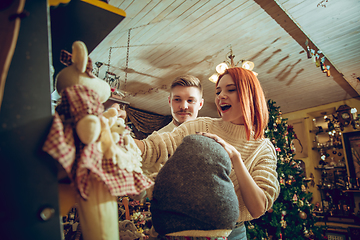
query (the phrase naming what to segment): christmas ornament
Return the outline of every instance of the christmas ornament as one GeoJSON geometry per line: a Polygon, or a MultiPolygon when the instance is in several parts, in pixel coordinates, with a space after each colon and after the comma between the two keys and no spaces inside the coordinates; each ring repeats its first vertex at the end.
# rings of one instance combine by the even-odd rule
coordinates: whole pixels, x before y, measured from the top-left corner
{"type": "Polygon", "coordinates": [[[286,228],[287,224],[285,220],[284,219],[285,214],[286,216],[286,211],[282,211],[281,219],[280,223],[282,228],[286,228]]]}
{"type": "Polygon", "coordinates": [[[285,181],[284,178],[280,177],[280,185],[285,185],[285,181]]]}
{"type": "Polygon", "coordinates": [[[304,220],[307,218],[307,214],[305,212],[301,211],[299,213],[299,217],[304,220]]]}
{"type": "Polygon", "coordinates": [[[306,228],[305,226],[304,228],[304,233],[305,237],[309,238],[310,236],[309,232],[306,228]]]}
{"type": "Polygon", "coordinates": [[[295,193],[292,199],[295,204],[298,200],[298,198],[296,194],[295,193]]]}
{"type": "Polygon", "coordinates": [[[273,209],[271,207],[268,211],[268,213],[272,213],[273,211],[273,209]]]}
{"type": "Polygon", "coordinates": [[[248,229],[254,229],[254,225],[253,225],[250,223],[248,227],[248,229]]]}
{"type": "Polygon", "coordinates": [[[327,72],[326,70],[327,77],[330,77],[331,76],[330,71],[330,66],[328,65],[326,66],[327,72]]]}

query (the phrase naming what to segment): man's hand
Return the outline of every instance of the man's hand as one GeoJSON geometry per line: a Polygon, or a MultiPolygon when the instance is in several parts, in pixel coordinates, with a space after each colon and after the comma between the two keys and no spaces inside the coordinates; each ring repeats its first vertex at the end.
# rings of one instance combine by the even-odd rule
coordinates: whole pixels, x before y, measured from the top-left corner
{"type": "Polygon", "coordinates": [[[141,153],[144,153],[145,146],[143,142],[137,139],[134,139],[135,142],[138,147],[141,151],[141,153]]]}
{"type": "Polygon", "coordinates": [[[125,119],[126,119],[126,111],[121,109],[119,104],[118,103],[114,103],[111,107],[115,108],[118,112],[118,117],[125,119]]]}

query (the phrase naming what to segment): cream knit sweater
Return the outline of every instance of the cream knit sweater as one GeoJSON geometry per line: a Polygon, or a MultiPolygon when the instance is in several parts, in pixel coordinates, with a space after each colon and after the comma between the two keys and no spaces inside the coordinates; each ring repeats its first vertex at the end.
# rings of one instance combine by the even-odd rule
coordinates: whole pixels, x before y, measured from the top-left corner
{"type": "Polygon", "coordinates": [[[173,120],[169,123],[169,124],[162,128],[157,131],[159,133],[170,132],[177,127],[174,123],[173,120]]]}
{"type": "MultiPolygon", "coordinates": [[[[249,142],[246,139],[246,134],[244,125],[236,125],[218,118],[199,117],[197,119],[183,123],[172,132],[168,133],[154,133],[143,141],[145,145],[145,149],[142,156],[143,160],[143,169],[150,173],[155,173],[159,171],[161,167],[174,152],[179,145],[181,144],[183,137],[198,132],[206,132],[215,134],[236,148],[239,152],[250,174],[259,187],[263,190],[266,196],[266,210],[270,209],[280,192],[280,188],[276,173],[277,160],[274,147],[271,142],[267,139],[254,140],[253,133],[249,142]]],[[[233,182],[239,202],[240,215],[237,221],[248,221],[253,219],[244,203],[239,187],[238,181],[234,171],[232,171],[230,177],[233,182]]]]}

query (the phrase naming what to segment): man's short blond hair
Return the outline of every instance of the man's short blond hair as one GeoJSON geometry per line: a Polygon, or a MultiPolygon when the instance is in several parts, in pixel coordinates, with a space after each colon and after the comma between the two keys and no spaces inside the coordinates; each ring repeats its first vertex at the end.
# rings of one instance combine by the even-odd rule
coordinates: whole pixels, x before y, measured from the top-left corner
{"type": "Polygon", "coordinates": [[[197,87],[199,90],[201,97],[203,96],[203,89],[200,81],[197,77],[190,75],[181,75],[183,76],[176,77],[172,82],[170,90],[177,86],[193,87],[197,87]]]}

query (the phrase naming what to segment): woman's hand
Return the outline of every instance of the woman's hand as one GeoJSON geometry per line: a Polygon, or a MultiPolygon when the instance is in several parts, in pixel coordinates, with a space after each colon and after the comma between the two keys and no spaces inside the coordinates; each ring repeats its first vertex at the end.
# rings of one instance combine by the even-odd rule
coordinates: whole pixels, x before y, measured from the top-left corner
{"type": "Polygon", "coordinates": [[[221,138],[214,134],[202,132],[197,133],[197,134],[205,136],[213,139],[221,145],[223,146],[227,153],[228,153],[231,160],[234,161],[234,159],[241,159],[241,155],[233,146],[229,144],[221,138]]]}

